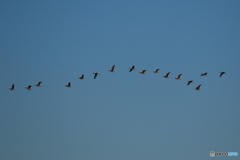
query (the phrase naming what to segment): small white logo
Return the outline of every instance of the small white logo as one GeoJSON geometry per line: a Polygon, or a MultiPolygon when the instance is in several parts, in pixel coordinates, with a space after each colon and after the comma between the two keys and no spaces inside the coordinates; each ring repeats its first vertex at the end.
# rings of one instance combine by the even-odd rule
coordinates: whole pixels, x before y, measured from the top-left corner
{"type": "Polygon", "coordinates": [[[215,152],[213,151],[211,151],[210,154],[211,157],[214,157],[215,156],[215,152]]]}

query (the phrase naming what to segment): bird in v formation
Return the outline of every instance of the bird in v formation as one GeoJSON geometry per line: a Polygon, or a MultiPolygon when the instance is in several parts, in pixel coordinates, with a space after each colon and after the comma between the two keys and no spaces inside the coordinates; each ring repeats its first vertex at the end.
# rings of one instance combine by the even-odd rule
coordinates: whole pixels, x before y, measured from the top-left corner
{"type": "MultiPolygon", "coordinates": [[[[129,72],[131,72],[135,70],[136,70],[134,64],[130,69],[129,67],[129,72]]],[[[113,65],[109,71],[110,72],[115,72],[115,65],[113,65]]],[[[182,80],[181,79],[182,74],[180,74],[174,79],[178,80],[182,80]]],[[[100,76],[100,74],[96,72],[97,73],[93,73],[94,75],[94,79],[96,79],[99,74],[100,76]]],[[[84,75],[83,73],[81,77],[78,77],[78,79],[83,80],[85,80],[84,75]]],[[[30,91],[31,89],[32,91],[32,87],[30,84],[27,88],[26,86],[25,88],[30,91]]],[[[169,72],[164,76],[162,77],[166,78],[170,78],[169,76],[170,72],[169,72]]],[[[188,81],[187,86],[195,82],[192,80],[188,81]]],[[[13,83],[11,88],[8,88],[13,91],[14,89],[15,91],[15,86],[13,83]]],[[[200,91],[201,84],[199,85],[194,89],[200,91]]],[[[65,86],[69,88],[71,88],[72,87],[70,82],[66,85],[65,86]]],[[[226,72],[222,72],[221,70],[219,77],[222,77],[223,74],[226,74],[226,72]]],[[[200,77],[201,76],[208,76],[206,71],[205,73],[201,73],[200,77]]],[[[40,82],[42,81],[38,82],[35,86],[40,87],[42,82],[40,82]]],[[[146,74],[146,70],[142,70],[143,71],[138,73],[145,75],[143,74],[146,74]]],[[[161,69],[156,69],[156,70],[152,72],[155,73],[159,73],[159,70],[161,69]]]]}

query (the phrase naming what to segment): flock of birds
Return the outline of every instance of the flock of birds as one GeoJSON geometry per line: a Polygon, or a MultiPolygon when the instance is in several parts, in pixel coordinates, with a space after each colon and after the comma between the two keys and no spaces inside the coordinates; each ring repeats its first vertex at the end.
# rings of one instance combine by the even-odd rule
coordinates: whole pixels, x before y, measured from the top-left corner
{"type": "MultiPolygon", "coordinates": [[[[129,67],[129,72],[131,72],[135,70],[136,70],[134,64],[130,69],[129,67]]],[[[108,71],[110,72],[115,72],[115,66],[114,64],[111,68],[112,69],[108,71]]],[[[174,78],[177,80],[181,80],[181,78],[182,74],[180,74],[176,77],[178,78],[174,78]]],[[[201,84],[199,85],[195,88],[195,90],[200,91],[201,84]]],[[[30,91],[31,89],[32,91],[32,87],[30,84],[27,88],[26,86],[25,88],[30,91]]],[[[169,76],[170,72],[169,72],[164,76],[162,77],[166,78],[170,78],[169,76]]],[[[98,75],[101,75],[98,73],[93,73],[94,75],[94,79],[96,79],[98,75]]],[[[66,85],[65,86],[69,88],[71,88],[72,87],[70,82],[66,85]]],[[[201,76],[208,76],[207,73],[207,72],[205,73],[201,73],[200,77],[201,76]]],[[[191,81],[186,81],[188,82],[187,85],[187,86],[191,84],[192,83],[194,83],[192,79],[191,81]]],[[[145,75],[143,74],[146,74],[146,70],[142,70],[143,71],[138,73],[145,75]]],[[[77,78],[82,80],[86,79],[84,78],[84,74],[80,77],[77,78]]],[[[15,91],[15,88],[14,83],[11,88],[8,88],[13,91],[14,89],[15,91]]],[[[41,87],[41,83],[43,82],[37,82],[39,83],[34,86],[41,87]]],[[[226,72],[220,72],[219,78],[220,77],[224,74],[226,74],[226,72]]],[[[161,69],[156,69],[156,70],[152,72],[154,73],[159,73],[159,70],[161,69]]]]}

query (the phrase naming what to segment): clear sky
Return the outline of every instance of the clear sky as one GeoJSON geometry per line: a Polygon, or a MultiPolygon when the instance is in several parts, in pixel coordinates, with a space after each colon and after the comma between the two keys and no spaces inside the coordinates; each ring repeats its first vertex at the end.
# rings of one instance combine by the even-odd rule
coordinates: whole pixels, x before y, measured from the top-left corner
{"type": "MultiPolygon", "coordinates": [[[[43,0],[39,1],[27,0],[0,0],[0,7],[0,71],[1,75],[0,92],[0,160],[132,160],[187,159],[202,160],[210,159],[210,151],[221,152],[240,151],[240,96],[239,92],[240,88],[240,1],[236,0],[185,0],[181,1],[139,0],[72,0],[68,1],[60,0],[43,0]],[[108,71],[112,65],[116,65],[114,74],[108,71]],[[131,65],[136,67],[136,71],[128,72],[131,65]],[[43,82],[41,87],[34,86],[39,80],[43,82]],[[101,73],[96,79],[92,79],[95,72],[101,73]],[[171,72],[168,79],[162,78],[167,72],[171,72]],[[160,68],[160,74],[154,74],[153,70],[160,68]],[[193,90],[202,83],[201,91],[193,90]],[[182,72],[181,81],[174,80],[182,72]],[[64,87],[68,82],[72,83],[72,88],[64,87]],[[138,74],[143,69],[147,70],[145,75],[138,74]],[[219,71],[228,73],[220,78],[219,71]],[[200,73],[208,72],[208,76],[201,77],[200,73]],[[31,91],[24,89],[29,85],[33,86],[31,91]],[[8,90],[15,83],[15,91],[8,90]],[[188,80],[195,81],[187,87],[188,80]],[[85,80],[78,79],[84,73],[85,80]]],[[[230,157],[221,157],[225,160],[230,157]]],[[[231,157],[235,159],[240,157],[231,157]]]]}

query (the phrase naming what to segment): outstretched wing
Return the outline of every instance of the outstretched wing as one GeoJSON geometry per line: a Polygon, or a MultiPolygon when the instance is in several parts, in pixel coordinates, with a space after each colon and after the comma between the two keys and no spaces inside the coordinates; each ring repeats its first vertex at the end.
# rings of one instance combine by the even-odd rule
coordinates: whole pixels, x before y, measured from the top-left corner
{"type": "Polygon", "coordinates": [[[111,71],[114,71],[115,65],[113,65],[111,71]]]}
{"type": "Polygon", "coordinates": [[[94,75],[94,79],[96,79],[97,75],[97,73],[93,73],[96,75],[94,75]]]}
{"type": "Polygon", "coordinates": [[[196,89],[200,89],[201,85],[200,85],[196,87],[198,88],[196,89]]]}
{"type": "Polygon", "coordinates": [[[226,73],[224,72],[220,72],[220,77],[224,74],[226,73]]]}
{"type": "Polygon", "coordinates": [[[188,85],[193,82],[192,80],[190,81],[188,81],[187,85],[188,85]]]}
{"type": "Polygon", "coordinates": [[[134,65],[130,68],[128,69],[130,69],[129,71],[130,73],[133,69],[134,71],[134,65]]]}

